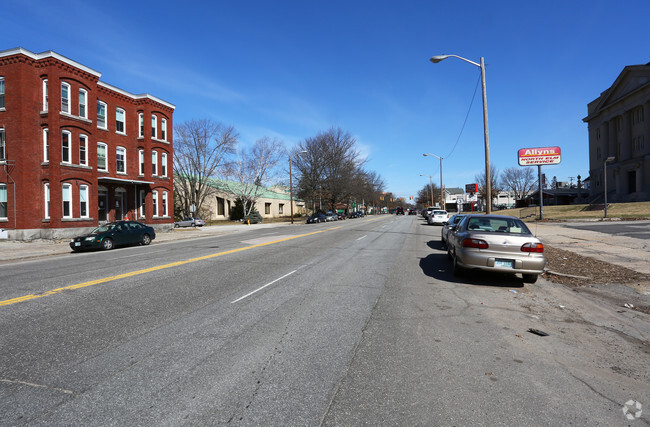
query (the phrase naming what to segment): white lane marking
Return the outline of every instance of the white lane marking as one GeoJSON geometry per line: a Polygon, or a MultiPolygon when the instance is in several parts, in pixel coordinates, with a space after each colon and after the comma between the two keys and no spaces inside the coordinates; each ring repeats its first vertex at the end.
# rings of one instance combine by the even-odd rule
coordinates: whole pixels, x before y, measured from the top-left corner
{"type": "Polygon", "coordinates": [[[367,237],[367,235],[365,235],[357,239],[357,241],[361,240],[367,237]]]}
{"type": "Polygon", "coordinates": [[[235,303],[240,301],[254,294],[271,285],[283,279],[296,272],[298,270],[295,270],[291,272],[255,290],[231,302],[231,303],[235,303]]]}

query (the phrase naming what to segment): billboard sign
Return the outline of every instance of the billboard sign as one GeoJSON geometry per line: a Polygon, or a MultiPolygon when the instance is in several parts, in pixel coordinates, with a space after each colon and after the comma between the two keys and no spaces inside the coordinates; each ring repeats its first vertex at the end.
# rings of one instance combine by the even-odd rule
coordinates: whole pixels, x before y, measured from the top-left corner
{"type": "Polygon", "coordinates": [[[476,183],[472,183],[474,184],[466,184],[465,188],[465,192],[468,193],[472,194],[473,193],[478,193],[478,184],[476,183]]]}
{"type": "Polygon", "coordinates": [[[559,164],[561,161],[561,148],[556,146],[556,147],[526,148],[520,149],[518,152],[518,161],[520,166],[535,166],[559,164]]]}

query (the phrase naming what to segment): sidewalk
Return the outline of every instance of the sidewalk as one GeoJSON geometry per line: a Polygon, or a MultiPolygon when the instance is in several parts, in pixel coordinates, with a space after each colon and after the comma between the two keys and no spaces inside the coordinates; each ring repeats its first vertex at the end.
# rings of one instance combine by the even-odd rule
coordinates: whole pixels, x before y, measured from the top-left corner
{"type": "Polygon", "coordinates": [[[533,233],[545,244],[561,249],[571,251],[575,253],[625,267],[641,273],[650,274],[650,239],[636,238],[625,236],[620,236],[572,227],[572,225],[585,224],[574,222],[559,222],[557,223],[531,223],[527,224],[533,233]]]}

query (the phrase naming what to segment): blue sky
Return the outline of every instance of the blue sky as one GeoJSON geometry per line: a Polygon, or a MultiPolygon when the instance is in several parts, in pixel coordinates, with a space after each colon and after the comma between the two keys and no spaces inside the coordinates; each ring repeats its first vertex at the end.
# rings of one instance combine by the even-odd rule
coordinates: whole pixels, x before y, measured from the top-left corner
{"type": "Polygon", "coordinates": [[[353,134],[368,162],[366,167],[379,173],[385,180],[387,190],[407,198],[429,182],[428,174],[439,185],[439,160],[421,155],[430,152],[442,157],[445,187],[462,187],[484,170],[483,118],[480,85],[469,110],[481,69],[453,57],[434,65],[428,59],[436,54],[455,54],[476,62],[485,56],[491,161],[498,170],[517,166],[518,148],[561,146],[562,164],[544,167],[544,173],[561,181],[589,174],[587,125],[581,121],[587,115],[587,105],[610,86],[625,66],[650,63],[650,34],[647,30],[650,4],[647,0],[544,1],[318,1],[195,1],[191,2],[4,0],[0,21],[3,32],[1,50],[22,47],[36,53],[52,50],[102,73],[102,81],[136,94],[149,93],[175,105],[174,124],[192,119],[209,118],[236,127],[245,146],[264,136],[281,138],[288,148],[335,125],[353,134]]]}

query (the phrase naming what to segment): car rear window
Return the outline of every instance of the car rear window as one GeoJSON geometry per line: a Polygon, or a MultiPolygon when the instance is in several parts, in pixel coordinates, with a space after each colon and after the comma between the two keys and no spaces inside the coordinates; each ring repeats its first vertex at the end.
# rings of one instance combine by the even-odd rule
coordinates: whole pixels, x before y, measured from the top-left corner
{"type": "Polygon", "coordinates": [[[445,211],[434,211],[434,213],[433,211],[434,215],[445,215],[448,213],[445,211]]]}
{"type": "Polygon", "coordinates": [[[476,230],[483,232],[494,232],[514,234],[530,234],[529,230],[521,220],[510,218],[470,218],[468,222],[467,229],[471,231],[476,230]]]}

